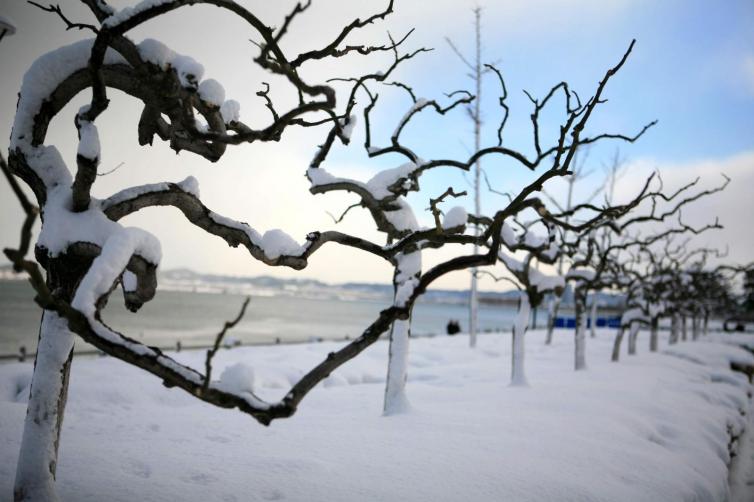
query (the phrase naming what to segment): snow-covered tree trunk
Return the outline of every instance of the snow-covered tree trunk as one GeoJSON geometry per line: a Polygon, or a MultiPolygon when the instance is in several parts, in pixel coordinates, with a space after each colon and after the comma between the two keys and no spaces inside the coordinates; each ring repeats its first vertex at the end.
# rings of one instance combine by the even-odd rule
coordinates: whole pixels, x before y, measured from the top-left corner
{"type": "Polygon", "coordinates": [[[595,293],[592,303],[591,307],[590,322],[590,336],[595,339],[596,336],[596,329],[597,321],[598,303],[597,298],[595,293]]]}
{"type": "Polygon", "coordinates": [[[520,297],[518,312],[513,329],[512,346],[511,386],[527,386],[528,384],[525,373],[525,335],[528,325],[531,309],[530,303],[527,295],[522,293],[520,297]]]}
{"type": "MultiPolygon", "coordinates": [[[[44,310],[39,332],[38,346],[17,467],[14,491],[14,501],[56,501],[55,480],[60,435],[67,398],[70,368],[72,360],[75,335],[69,330],[67,321],[53,311],[44,310]]],[[[70,302],[81,279],[85,273],[88,261],[66,254],[55,257],[47,257],[47,286],[59,299],[70,302]]]]}
{"type": "Polygon", "coordinates": [[[394,321],[390,333],[388,370],[383,411],[385,415],[393,415],[408,411],[410,407],[406,394],[405,387],[407,372],[410,329],[410,320],[404,321],[394,321]]]}
{"type": "Polygon", "coordinates": [[[60,435],[67,396],[69,376],[75,335],[68,330],[67,321],[63,320],[54,311],[45,311],[40,329],[38,347],[17,467],[14,491],[14,500],[18,502],[45,501],[58,501],[55,489],[55,479],[60,435]]]}
{"type": "Polygon", "coordinates": [[[557,295],[553,295],[549,303],[548,308],[548,315],[547,330],[545,342],[546,345],[550,345],[552,342],[555,325],[555,323],[561,300],[561,297],[557,295]]]}
{"type": "Polygon", "coordinates": [[[687,318],[685,315],[681,315],[681,337],[682,341],[687,341],[688,336],[687,322],[687,318]]]}
{"type": "Polygon", "coordinates": [[[616,334],[614,341],[612,353],[611,357],[611,361],[618,362],[620,357],[620,349],[625,330],[625,329],[622,325],[616,334]]]}
{"type": "Polygon", "coordinates": [[[700,321],[699,316],[695,314],[695,315],[692,316],[692,340],[696,341],[699,337],[700,333],[700,321]]]}
{"type": "Polygon", "coordinates": [[[575,314],[575,370],[581,370],[586,368],[585,356],[586,330],[586,294],[581,292],[581,288],[575,288],[574,294],[575,314]]]}
{"type": "MultiPolygon", "coordinates": [[[[385,415],[392,415],[408,411],[410,407],[406,394],[406,385],[411,319],[397,320],[392,324],[390,335],[389,355],[383,411],[385,415]]],[[[394,304],[399,306],[403,305],[410,295],[421,274],[421,251],[415,251],[407,254],[400,254],[397,258],[397,264],[394,276],[394,283],[395,293],[394,304]]]]}
{"type": "Polygon", "coordinates": [[[650,327],[650,352],[656,352],[658,349],[658,337],[659,317],[655,316],[656,317],[652,317],[650,327]]]}
{"type": "Polygon", "coordinates": [[[678,313],[673,313],[671,320],[671,331],[669,339],[669,344],[676,344],[679,340],[679,335],[680,321],[678,313]]]}
{"type": "Polygon", "coordinates": [[[636,355],[636,345],[639,331],[640,327],[640,323],[636,322],[632,322],[629,329],[628,346],[628,355],[636,355]]]}

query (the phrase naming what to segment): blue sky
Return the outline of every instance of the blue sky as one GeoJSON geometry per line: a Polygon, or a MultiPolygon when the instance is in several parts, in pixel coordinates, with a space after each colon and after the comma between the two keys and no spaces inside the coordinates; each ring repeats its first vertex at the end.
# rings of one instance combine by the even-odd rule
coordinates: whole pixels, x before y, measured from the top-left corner
{"type": "MultiPolygon", "coordinates": [[[[483,23],[484,59],[498,62],[508,85],[511,112],[506,137],[508,144],[531,153],[530,104],[521,89],[526,89],[536,97],[542,97],[553,84],[566,79],[583,98],[591,95],[605,70],[619,59],[633,37],[638,40],[627,65],[611,81],[606,92],[609,102],[599,108],[593,119],[591,131],[635,133],[645,123],[656,119],[660,122],[633,146],[608,141],[591,153],[592,158],[606,158],[618,146],[628,158],[651,157],[658,162],[683,163],[730,155],[752,149],[754,143],[754,4],[750,2],[720,2],[682,1],[640,2],[586,6],[581,10],[577,2],[571,13],[560,22],[548,20],[507,33],[503,13],[494,6],[485,8],[483,23]]],[[[462,67],[438,32],[435,53],[423,56],[407,70],[407,78],[422,96],[441,97],[443,92],[472,86],[462,67]]],[[[428,157],[440,146],[457,157],[465,155],[460,141],[471,144],[471,124],[459,113],[449,118],[425,121],[431,133],[415,127],[411,144],[428,157]],[[432,122],[442,126],[430,128],[432,122]]],[[[499,116],[498,87],[493,75],[488,75],[483,92],[487,140],[493,142],[499,116]]],[[[473,48],[472,16],[469,8],[460,8],[450,37],[470,55],[473,48]]],[[[545,117],[552,128],[563,117],[554,113],[545,117]]],[[[523,16],[538,16],[535,1],[523,16]]],[[[388,121],[394,111],[382,108],[382,119],[388,121]]],[[[492,159],[488,171],[492,177],[496,174],[492,159]]]]}
{"type": "MultiPolygon", "coordinates": [[[[749,187],[754,185],[754,4],[750,1],[524,0],[482,2],[484,60],[498,63],[506,78],[511,113],[505,138],[507,145],[532,154],[530,106],[522,88],[541,98],[553,84],[565,79],[584,98],[590,96],[606,69],[619,60],[633,37],[638,40],[632,56],[605,91],[609,102],[597,110],[589,131],[634,133],[652,119],[660,122],[634,145],[610,142],[591,150],[588,163],[598,171],[618,147],[630,166],[619,190],[629,194],[652,169],[660,168],[669,185],[680,184],[700,174],[707,186],[717,183],[721,171],[734,178],[725,195],[705,202],[685,216],[691,221],[703,221],[718,214],[727,229],[714,235],[714,244],[730,246],[732,261],[750,261],[754,244],[745,217],[754,213],[749,187]]],[[[314,132],[291,131],[280,144],[234,148],[217,166],[184,154],[176,156],[164,145],[143,149],[135,144],[138,110],[115,92],[112,106],[99,121],[103,147],[103,169],[124,162],[125,167],[97,182],[94,193],[102,197],[129,185],[197,176],[207,204],[220,213],[243,220],[262,230],[281,227],[300,240],[309,231],[333,227],[327,211],[336,213],[352,201],[347,197],[309,196],[303,174],[321,136],[314,132]]],[[[447,34],[467,54],[473,49],[473,2],[438,0],[429,6],[423,2],[398,0],[393,16],[353,37],[353,42],[382,43],[387,29],[398,35],[416,27],[405,48],[428,46],[436,49],[407,63],[396,76],[413,86],[419,96],[442,99],[442,93],[472,86],[463,67],[443,39],[447,34]]],[[[206,66],[206,76],[221,80],[229,96],[242,102],[242,118],[249,121],[266,113],[254,94],[269,77],[253,68],[249,29],[211,7],[190,7],[132,32],[133,39],[158,38],[181,53],[189,54],[206,66]]],[[[60,21],[17,0],[0,5],[0,13],[16,19],[20,33],[0,43],[0,85],[0,136],[7,138],[12,124],[15,98],[24,70],[43,52],[88,36],[79,32],[66,32],[60,21]]],[[[263,267],[241,252],[193,230],[176,212],[151,210],[130,218],[129,223],[147,228],[162,238],[165,268],[187,266],[203,271],[244,275],[272,274],[291,276],[295,272],[263,267]]],[[[461,111],[444,117],[423,116],[406,133],[407,142],[425,158],[463,158],[473,141],[470,123],[461,111]]],[[[291,53],[329,40],[344,22],[382,7],[383,2],[314,1],[311,11],[292,25],[286,47],[291,53]]],[[[299,275],[337,282],[352,280],[388,281],[391,271],[377,261],[362,262],[343,250],[327,249],[299,275]]],[[[349,149],[337,148],[325,166],[334,173],[368,178],[377,170],[403,161],[397,157],[378,162],[367,160],[360,146],[364,134],[359,128],[349,149]]],[[[388,60],[381,56],[314,63],[306,72],[313,80],[383,69],[388,60]]],[[[445,169],[422,179],[423,194],[409,198],[423,223],[430,224],[426,201],[450,186],[469,188],[460,174],[445,169]]],[[[373,119],[384,141],[410,104],[403,94],[384,90],[373,119]]],[[[71,160],[76,146],[72,115],[87,99],[82,95],[67,108],[51,129],[49,139],[71,160]]],[[[483,164],[496,189],[509,190],[532,176],[519,166],[490,159],[483,164]]],[[[0,188],[0,245],[12,245],[16,239],[20,215],[4,184],[0,188]]],[[[494,141],[498,113],[498,85],[490,75],[483,90],[486,142],[494,141]]],[[[379,240],[367,215],[353,213],[339,229],[379,240]]],[[[249,2],[270,24],[277,25],[289,7],[287,2],[249,2]]],[[[440,282],[443,287],[466,287],[467,274],[460,274],[440,282]]],[[[73,1],[62,5],[73,18],[85,20],[87,13],[73,1]]],[[[601,183],[602,175],[596,171],[578,191],[586,193],[601,183]]],[[[542,118],[545,133],[563,118],[554,111],[542,118]]],[[[497,195],[485,194],[482,208],[488,212],[501,202],[497,195]]],[[[565,184],[556,181],[548,190],[558,196],[565,184]]],[[[110,2],[119,8],[136,2],[123,0],[110,2]]],[[[457,202],[471,208],[470,200],[457,202]]]]}

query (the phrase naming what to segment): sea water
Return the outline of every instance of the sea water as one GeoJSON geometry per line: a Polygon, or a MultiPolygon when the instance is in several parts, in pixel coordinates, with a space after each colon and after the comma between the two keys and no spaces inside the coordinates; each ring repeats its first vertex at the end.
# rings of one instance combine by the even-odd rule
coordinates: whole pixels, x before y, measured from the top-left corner
{"type": "MultiPolygon", "coordinates": [[[[381,310],[391,305],[389,299],[338,299],[331,296],[301,298],[294,296],[255,296],[252,292],[251,301],[245,316],[239,324],[229,332],[228,337],[243,343],[301,342],[322,339],[341,339],[357,337],[375,320],[381,310]]],[[[110,327],[145,344],[166,347],[175,346],[178,341],[185,347],[211,344],[225,321],[236,317],[245,298],[241,295],[160,290],[152,301],[146,304],[135,314],[126,310],[119,292],[113,293],[102,317],[110,327]]],[[[33,301],[33,291],[25,281],[0,281],[0,354],[16,354],[23,345],[30,354],[36,347],[41,310],[33,301]]],[[[415,306],[412,321],[412,333],[418,336],[444,334],[449,320],[458,320],[463,330],[468,328],[468,306],[461,303],[421,302],[415,306]]],[[[516,313],[510,305],[491,305],[481,304],[479,310],[479,331],[497,331],[511,328],[516,313]]],[[[92,349],[81,343],[76,343],[79,349],[92,349]]],[[[545,313],[541,312],[540,323],[544,322],[545,313]]]]}

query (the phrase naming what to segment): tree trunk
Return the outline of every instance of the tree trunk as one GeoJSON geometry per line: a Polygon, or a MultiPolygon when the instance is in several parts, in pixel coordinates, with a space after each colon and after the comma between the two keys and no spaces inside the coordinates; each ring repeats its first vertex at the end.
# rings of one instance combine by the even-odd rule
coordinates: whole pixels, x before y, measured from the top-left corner
{"type": "Polygon", "coordinates": [[[709,312],[705,312],[704,314],[703,323],[703,329],[702,333],[704,337],[708,335],[708,326],[709,316],[709,312]]]}
{"type": "MultiPolygon", "coordinates": [[[[54,311],[45,310],[42,317],[29,399],[17,466],[14,493],[14,501],[58,501],[55,490],[55,480],[61,431],[66,403],[75,336],[68,328],[67,322],[54,311]]],[[[68,302],[72,301],[75,290],[92,260],[61,253],[57,258],[46,257],[47,285],[58,297],[68,302]]]]}
{"type": "Polygon", "coordinates": [[[657,352],[658,348],[658,337],[659,317],[653,317],[651,321],[650,334],[650,352],[657,352]]]}
{"type": "Polygon", "coordinates": [[[14,501],[58,501],[55,489],[55,481],[58,451],[62,424],[67,396],[68,385],[75,335],[68,330],[67,322],[52,311],[45,311],[40,328],[38,347],[17,467],[14,491],[14,501]]]}
{"type": "MultiPolygon", "coordinates": [[[[472,348],[476,347],[477,337],[478,304],[477,281],[477,270],[472,268],[471,279],[471,283],[469,303],[469,346],[472,348]]],[[[475,254],[479,251],[476,245],[473,250],[475,254]]]]}
{"type": "Polygon", "coordinates": [[[625,330],[625,329],[622,325],[618,330],[614,342],[611,360],[613,362],[618,362],[620,355],[620,349],[625,330]]]}
{"type": "Polygon", "coordinates": [[[531,312],[531,325],[532,329],[536,330],[537,328],[537,321],[538,307],[532,307],[531,312]]]}
{"type": "Polygon", "coordinates": [[[397,320],[392,325],[390,335],[388,369],[383,410],[385,415],[392,415],[407,412],[410,408],[405,389],[407,374],[408,355],[410,331],[410,320],[405,321],[397,320]]]}
{"type": "Polygon", "coordinates": [[[528,384],[525,374],[524,361],[525,355],[524,344],[525,334],[528,324],[530,313],[530,303],[528,298],[524,293],[520,297],[517,317],[513,328],[512,345],[511,386],[527,386],[528,384]]]}
{"type": "Polygon", "coordinates": [[[552,342],[555,325],[555,322],[559,308],[561,300],[560,296],[554,295],[553,296],[550,301],[548,311],[548,315],[547,332],[545,342],[546,345],[550,345],[552,342]]]}
{"type": "Polygon", "coordinates": [[[582,293],[579,288],[576,288],[574,295],[575,317],[575,370],[581,370],[586,368],[585,358],[586,328],[586,294],[582,293]]]}
{"type": "Polygon", "coordinates": [[[699,317],[696,314],[692,316],[692,340],[694,341],[698,340],[700,332],[700,321],[699,317]]]}
{"type": "Polygon", "coordinates": [[[640,327],[640,323],[634,322],[630,324],[629,332],[628,345],[628,355],[636,355],[636,345],[638,334],[640,327]]]}
{"type": "MultiPolygon", "coordinates": [[[[411,312],[408,320],[396,320],[391,327],[390,334],[388,367],[383,409],[384,415],[392,415],[408,411],[410,407],[406,394],[406,385],[411,319],[411,312]]],[[[417,280],[421,273],[421,251],[416,251],[406,255],[398,262],[393,279],[395,295],[394,304],[400,303],[403,289],[410,286],[411,282],[417,280]]]]}
{"type": "Polygon", "coordinates": [[[590,324],[590,336],[595,339],[596,336],[596,330],[597,318],[598,304],[597,299],[595,293],[592,303],[591,307],[590,324]]]}
{"type": "Polygon", "coordinates": [[[669,339],[669,344],[672,345],[678,343],[679,339],[679,326],[680,322],[678,313],[673,313],[671,319],[671,331],[669,339]]]}
{"type": "Polygon", "coordinates": [[[682,341],[687,341],[687,336],[688,332],[687,327],[687,319],[685,315],[681,315],[681,337],[682,341]]]}

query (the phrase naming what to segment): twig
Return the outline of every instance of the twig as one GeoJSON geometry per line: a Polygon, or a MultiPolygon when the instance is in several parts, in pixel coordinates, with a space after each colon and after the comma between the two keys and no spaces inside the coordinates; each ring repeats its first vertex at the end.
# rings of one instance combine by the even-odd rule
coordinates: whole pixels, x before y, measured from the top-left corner
{"type": "Polygon", "coordinates": [[[335,224],[336,224],[340,223],[351,209],[361,206],[362,205],[360,202],[354,204],[347,207],[340,216],[341,217],[336,218],[331,212],[327,211],[326,212],[333,220],[335,224]]]}
{"type": "Polygon", "coordinates": [[[225,335],[229,329],[235,327],[240,322],[244,315],[251,298],[247,296],[244,301],[237,317],[231,321],[226,321],[221,331],[216,336],[213,348],[207,351],[205,363],[205,370],[204,389],[206,390],[209,386],[211,379],[211,375],[212,369],[211,362],[216,353],[219,349],[221,343],[225,335]]]}
{"type": "Polygon", "coordinates": [[[99,177],[108,175],[113,173],[125,165],[125,162],[121,162],[112,169],[102,173],[97,172],[99,173],[95,174],[99,177]]]}
{"type": "Polygon", "coordinates": [[[437,232],[441,234],[443,230],[442,223],[440,217],[442,211],[437,207],[446,197],[451,196],[456,198],[468,195],[466,191],[456,193],[452,187],[448,187],[446,191],[438,197],[430,200],[430,208],[428,208],[432,213],[434,217],[437,232]]]}
{"type": "Polygon", "coordinates": [[[76,23],[69,20],[63,13],[59,5],[50,4],[46,7],[38,3],[31,0],[27,0],[28,3],[44,11],[57,14],[66,25],[66,30],[76,29],[81,30],[88,29],[95,33],[98,33],[98,29],[92,25],[84,23],[76,23]]]}
{"type": "Polygon", "coordinates": [[[516,287],[517,291],[522,291],[522,289],[518,282],[511,278],[502,276],[497,276],[490,272],[486,270],[477,269],[476,272],[477,275],[486,275],[492,278],[495,282],[499,282],[504,281],[509,282],[516,287]]]}

